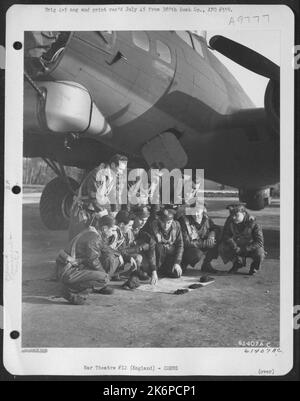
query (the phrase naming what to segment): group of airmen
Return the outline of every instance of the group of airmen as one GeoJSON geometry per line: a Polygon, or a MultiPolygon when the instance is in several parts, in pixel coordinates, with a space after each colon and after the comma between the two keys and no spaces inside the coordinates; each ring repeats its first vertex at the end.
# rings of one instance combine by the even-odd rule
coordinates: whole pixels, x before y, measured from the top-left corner
{"type": "MultiPolygon", "coordinates": [[[[228,205],[229,215],[223,228],[216,225],[208,215],[205,204],[192,215],[186,215],[184,206],[177,208],[171,205],[150,206],[140,205],[124,208],[113,205],[108,210],[97,203],[97,191],[99,187],[96,179],[97,168],[89,173],[82,183],[73,204],[69,233],[69,242],[65,249],[60,251],[56,260],[57,277],[63,285],[63,297],[73,305],[83,305],[86,301],[89,292],[111,295],[114,291],[109,285],[110,281],[123,280],[123,289],[135,289],[142,281],[156,286],[160,277],[178,278],[186,273],[188,266],[194,267],[201,261],[201,271],[206,274],[215,274],[219,272],[210,264],[220,256],[225,264],[231,261],[232,266],[229,272],[233,274],[246,265],[246,258],[252,258],[249,275],[253,275],[258,271],[265,256],[263,232],[260,226],[248,212],[243,204],[228,205]]],[[[115,155],[108,166],[117,172],[126,160],[125,156],[115,155]]]]}

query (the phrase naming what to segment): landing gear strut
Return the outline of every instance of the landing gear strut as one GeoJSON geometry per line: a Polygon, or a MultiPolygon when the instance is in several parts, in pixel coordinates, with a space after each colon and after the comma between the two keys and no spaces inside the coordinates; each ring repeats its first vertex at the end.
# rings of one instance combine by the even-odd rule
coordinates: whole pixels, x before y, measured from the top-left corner
{"type": "Polygon", "coordinates": [[[79,186],[78,182],[72,178],[67,176],[63,166],[47,159],[43,159],[48,165],[57,175],[57,177],[50,181],[44,188],[40,201],[40,215],[43,222],[48,229],[53,230],[64,230],[68,228],[69,224],[71,207],[73,202],[73,198],[79,186]]]}
{"type": "Polygon", "coordinates": [[[239,189],[239,198],[241,202],[245,202],[246,203],[246,207],[252,210],[261,210],[263,209],[271,203],[270,189],[250,190],[239,189]]]}

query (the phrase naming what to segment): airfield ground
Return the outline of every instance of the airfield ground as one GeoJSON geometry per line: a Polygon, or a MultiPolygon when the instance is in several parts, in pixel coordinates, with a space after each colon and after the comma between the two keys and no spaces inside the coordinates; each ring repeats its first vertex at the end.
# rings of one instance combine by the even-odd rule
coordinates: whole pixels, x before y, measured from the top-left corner
{"type": "MultiPolygon", "coordinates": [[[[244,269],[237,275],[224,274],[230,265],[224,266],[219,258],[213,265],[223,273],[215,276],[216,282],[209,286],[183,295],[179,295],[122,290],[119,283],[112,283],[116,290],[113,295],[91,295],[87,305],[73,306],[60,297],[60,284],[49,280],[53,272],[54,263],[58,250],[64,247],[67,237],[66,231],[48,231],[40,221],[38,204],[40,193],[26,193],[23,199],[23,276],[22,347],[173,347],[238,347],[240,341],[263,341],[273,347],[279,346],[279,307],[280,293],[279,282],[280,274],[279,251],[279,201],[274,201],[271,206],[262,211],[253,213],[264,228],[266,250],[268,254],[261,273],[254,277],[247,276],[248,268],[244,269]]],[[[216,223],[222,225],[228,213],[225,207],[233,199],[213,198],[207,200],[209,213],[216,223]]],[[[200,271],[196,270],[189,273],[201,276],[200,271]]]]}

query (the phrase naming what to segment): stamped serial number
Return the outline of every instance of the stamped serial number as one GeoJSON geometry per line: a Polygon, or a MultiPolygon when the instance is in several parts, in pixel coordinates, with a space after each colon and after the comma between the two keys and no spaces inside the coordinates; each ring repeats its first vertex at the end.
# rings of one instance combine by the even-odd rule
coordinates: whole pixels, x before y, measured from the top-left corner
{"type": "Polygon", "coordinates": [[[266,341],[257,340],[245,341],[240,340],[238,343],[238,346],[246,348],[269,348],[271,347],[271,343],[266,341]]]}

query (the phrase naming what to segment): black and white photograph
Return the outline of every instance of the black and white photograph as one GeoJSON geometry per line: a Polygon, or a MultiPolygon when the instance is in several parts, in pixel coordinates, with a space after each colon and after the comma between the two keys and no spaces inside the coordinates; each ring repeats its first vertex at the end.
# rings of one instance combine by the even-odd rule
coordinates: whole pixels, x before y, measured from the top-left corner
{"type": "Polygon", "coordinates": [[[74,363],[74,372],[82,374],[167,375],[234,372],[240,362],[240,373],[273,371],[273,375],[287,373],[291,356],[291,332],[285,312],[290,306],[293,279],[291,267],[293,240],[292,212],[293,198],[293,171],[292,70],[285,45],[293,36],[293,17],[286,6],[249,6],[249,10],[232,7],[191,7],[185,26],[177,14],[188,13],[184,6],[161,6],[159,22],[151,6],[120,6],[120,23],[109,23],[118,12],[117,6],[81,7],[77,10],[41,6],[17,6],[11,11],[15,16],[34,7],[36,14],[19,28],[23,36],[13,40],[8,26],[8,37],[14,44],[9,62],[20,66],[15,76],[10,71],[7,78],[18,102],[15,113],[12,96],[8,104],[5,117],[16,121],[6,126],[6,150],[10,167],[6,172],[6,195],[14,200],[6,202],[6,295],[9,303],[21,301],[16,316],[20,326],[13,327],[10,309],[6,313],[7,336],[17,331],[16,343],[22,358],[34,358],[9,369],[38,374],[40,362],[45,373],[74,374],[69,365],[74,363]],[[46,363],[48,358],[61,360],[61,367],[46,363]],[[15,206],[18,227],[13,227],[12,214],[15,206]],[[11,193],[17,184],[21,194],[11,193]],[[134,13],[137,24],[129,25],[134,13]],[[44,24],[35,21],[40,13],[44,24]],[[128,12],[128,29],[123,22],[128,12]],[[241,23],[240,14],[250,21],[241,23]],[[93,358],[95,348],[101,357],[93,358]],[[262,359],[255,367],[255,357],[262,359]]]}

